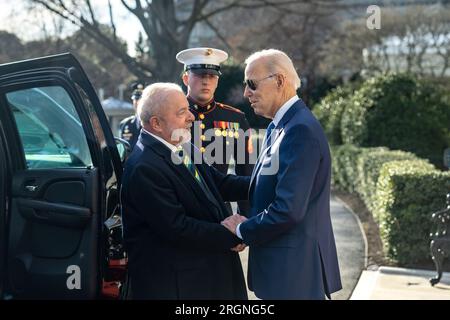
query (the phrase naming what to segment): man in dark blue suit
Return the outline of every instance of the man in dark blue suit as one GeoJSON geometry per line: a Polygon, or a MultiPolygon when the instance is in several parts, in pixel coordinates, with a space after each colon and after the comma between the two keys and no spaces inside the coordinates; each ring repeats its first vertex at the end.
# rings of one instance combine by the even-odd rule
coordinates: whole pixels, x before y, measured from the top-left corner
{"type": "Polygon", "coordinates": [[[207,165],[194,163],[195,156],[185,152],[180,155],[178,147],[190,141],[190,128],[195,117],[189,110],[189,104],[181,88],[177,84],[163,83],[155,83],[145,89],[138,107],[138,113],[143,127],[138,141],[125,166],[121,192],[125,243],[129,254],[128,266],[132,299],[247,299],[244,277],[239,257],[237,251],[242,250],[241,240],[219,223],[229,215],[223,200],[232,201],[241,200],[247,196],[250,177],[241,177],[226,175],[207,165]]]}
{"type": "Polygon", "coordinates": [[[222,223],[238,235],[249,247],[248,278],[249,287],[260,299],[324,299],[342,288],[335,243],[330,216],[330,186],[331,164],[329,145],[320,124],[301,100],[297,96],[296,91],[300,86],[300,80],[290,58],[279,50],[269,49],[252,54],[246,61],[244,94],[249,100],[256,114],[273,119],[266,133],[266,138],[252,175],[249,191],[251,210],[247,218],[235,214],[222,223]]]}

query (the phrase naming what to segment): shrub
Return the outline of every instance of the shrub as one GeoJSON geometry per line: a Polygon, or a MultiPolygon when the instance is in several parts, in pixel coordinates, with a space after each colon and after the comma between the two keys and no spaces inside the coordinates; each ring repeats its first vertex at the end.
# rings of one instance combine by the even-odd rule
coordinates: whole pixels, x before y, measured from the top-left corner
{"type": "Polygon", "coordinates": [[[396,161],[386,163],[382,166],[377,184],[377,192],[374,216],[380,227],[380,232],[384,250],[389,258],[401,264],[416,263],[430,259],[429,248],[430,241],[429,234],[432,229],[431,214],[445,207],[445,194],[450,191],[450,173],[432,170],[428,162],[414,160],[396,161]]]}
{"type": "Polygon", "coordinates": [[[390,151],[385,147],[369,148],[360,148],[350,144],[331,147],[332,161],[332,184],[335,188],[352,193],[357,193],[359,196],[362,183],[361,179],[363,175],[359,172],[358,165],[361,155],[373,152],[379,152],[383,151],[388,152],[390,151]]]}
{"type": "Polygon", "coordinates": [[[450,145],[449,125],[450,121],[450,105],[443,92],[436,86],[429,85],[424,82],[419,81],[413,76],[405,74],[389,74],[368,79],[352,96],[342,115],[341,124],[341,136],[344,143],[349,143],[364,147],[385,146],[391,149],[398,149],[412,152],[420,157],[428,159],[442,168],[442,151],[450,145]]]}
{"type": "Polygon", "coordinates": [[[313,107],[313,112],[321,124],[328,138],[330,144],[334,145],[338,145],[342,144],[341,129],[341,120],[345,107],[348,103],[349,98],[353,91],[352,86],[341,86],[334,89],[317,104],[313,107]]]}
{"type": "Polygon", "coordinates": [[[440,172],[427,160],[419,158],[411,153],[400,151],[392,151],[384,147],[372,148],[359,148],[353,145],[343,145],[331,147],[333,160],[332,173],[332,182],[334,187],[348,192],[357,193],[363,200],[379,226],[384,250],[387,257],[400,264],[411,264],[419,262],[429,261],[429,234],[432,229],[431,220],[431,214],[445,206],[445,196],[450,190],[450,172],[440,172]]]}
{"type": "Polygon", "coordinates": [[[356,169],[358,176],[357,180],[359,184],[357,191],[370,211],[373,212],[375,206],[377,183],[381,168],[387,162],[398,160],[414,160],[423,162],[424,166],[428,165],[429,170],[435,170],[434,166],[428,163],[428,161],[420,159],[412,153],[396,150],[389,150],[386,148],[364,148],[362,152],[359,155],[357,160],[356,169]]]}
{"type": "Polygon", "coordinates": [[[357,188],[358,183],[356,181],[358,174],[356,170],[356,165],[357,159],[359,155],[363,150],[363,149],[350,144],[346,145],[338,146],[331,147],[332,163],[332,185],[338,189],[352,193],[354,193],[357,188]]]}

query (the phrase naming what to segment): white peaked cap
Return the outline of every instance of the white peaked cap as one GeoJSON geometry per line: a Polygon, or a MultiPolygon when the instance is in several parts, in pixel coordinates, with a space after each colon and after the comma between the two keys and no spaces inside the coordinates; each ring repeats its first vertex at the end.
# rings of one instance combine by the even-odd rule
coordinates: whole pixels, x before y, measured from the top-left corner
{"type": "Polygon", "coordinates": [[[220,74],[220,63],[224,61],[228,58],[228,54],[224,51],[218,49],[210,48],[191,48],[179,52],[176,56],[177,60],[185,65],[185,70],[200,71],[211,71],[212,74],[214,71],[218,74],[220,74]]]}

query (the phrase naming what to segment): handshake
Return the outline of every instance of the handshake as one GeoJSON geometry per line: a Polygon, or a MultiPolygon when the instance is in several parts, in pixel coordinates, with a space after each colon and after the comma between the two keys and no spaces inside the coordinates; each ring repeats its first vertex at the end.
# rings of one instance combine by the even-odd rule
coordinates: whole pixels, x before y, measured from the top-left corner
{"type": "MultiPolygon", "coordinates": [[[[221,224],[226,227],[229,231],[236,235],[236,229],[238,225],[246,220],[247,220],[247,218],[238,214],[233,214],[222,221],[221,224]]],[[[243,251],[246,247],[247,246],[243,243],[242,243],[230,249],[233,251],[238,252],[239,252],[243,251]]]]}

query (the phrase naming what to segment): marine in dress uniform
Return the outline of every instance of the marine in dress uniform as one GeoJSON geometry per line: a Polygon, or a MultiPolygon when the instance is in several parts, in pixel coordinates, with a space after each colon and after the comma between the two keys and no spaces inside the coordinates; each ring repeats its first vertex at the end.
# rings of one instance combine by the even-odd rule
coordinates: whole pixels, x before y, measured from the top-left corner
{"type": "MultiPolygon", "coordinates": [[[[134,148],[139,136],[141,128],[140,118],[135,114],[122,120],[119,125],[121,138],[129,142],[132,148],[134,148]]],[[[133,107],[136,113],[137,109],[138,102],[141,97],[144,86],[142,83],[136,83],[132,85],[133,92],[131,98],[133,103],[133,107]]]]}
{"type": "MultiPolygon", "coordinates": [[[[175,58],[184,65],[183,81],[188,90],[187,94],[191,112],[195,115],[195,122],[191,129],[192,137],[192,143],[198,147],[202,153],[208,154],[208,146],[215,141],[221,152],[218,156],[213,148],[211,155],[216,161],[211,164],[222,173],[227,173],[232,157],[235,163],[235,174],[242,176],[251,176],[253,167],[250,160],[253,152],[253,147],[250,135],[242,134],[251,128],[243,112],[226,104],[215,101],[214,94],[220,74],[220,63],[228,59],[228,54],[221,50],[210,48],[193,48],[180,51],[175,58]]],[[[245,214],[250,211],[248,201],[240,201],[238,204],[239,212],[245,214]]],[[[227,207],[231,212],[231,206],[227,207]]]]}

